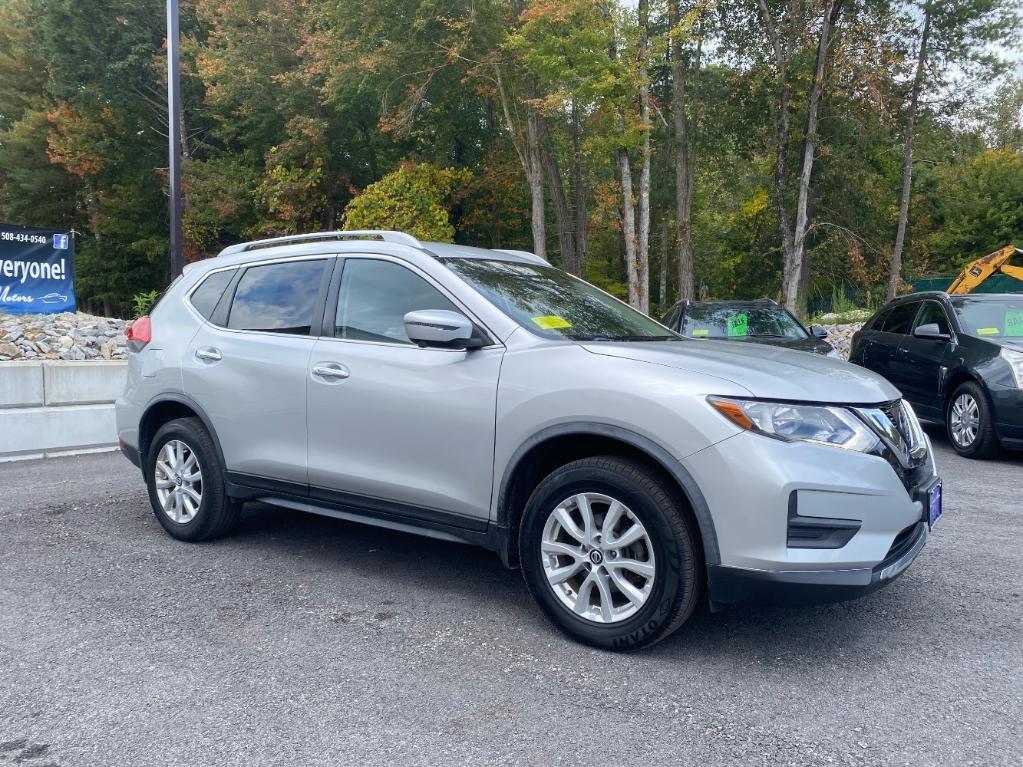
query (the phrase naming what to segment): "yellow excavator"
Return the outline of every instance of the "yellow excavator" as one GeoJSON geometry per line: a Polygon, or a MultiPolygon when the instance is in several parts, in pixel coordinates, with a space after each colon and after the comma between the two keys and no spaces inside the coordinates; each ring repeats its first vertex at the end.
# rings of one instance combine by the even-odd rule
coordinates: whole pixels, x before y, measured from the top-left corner
{"type": "Polygon", "coordinates": [[[1023,249],[1010,245],[966,265],[962,271],[946,290],[949,295],[970,293],[993,274],[1001,273],[1017,279],[1023,281],[1023,267],[1009,265],[1008,261],[1016,254],[1023,254],[1023,249]]]}

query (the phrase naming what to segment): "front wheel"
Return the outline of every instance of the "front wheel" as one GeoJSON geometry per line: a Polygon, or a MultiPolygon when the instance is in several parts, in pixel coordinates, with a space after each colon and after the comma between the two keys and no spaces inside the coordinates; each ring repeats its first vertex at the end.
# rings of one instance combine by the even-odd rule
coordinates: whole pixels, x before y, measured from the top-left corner
{"type": "Polygon", "coordinates": [[[614,457],[596,457],[578,460],[561,467],[540,483],[527,503],[520,531],[520,558],[528,588],[548,616],[565,632],[585,643],[605,649],[633,650],[645,647],[671,634],[693,613],[703,593],[702,565],[692,524],[675,487],[640,462],[614,457]]]}
{"type": "Polygon", "coordinates": [[[947,430],[952,446],[959,455],[969,458],[991,458],[999,452],[999,443],[995,432],[991,410],[986,395],[979,385],[971,381],[962,384],[955,390],[949,404],[946,420],[947,430]]]}
{"type": "Polygon", "coordinates": [[[156,518],[168,533],[179,540],[202,541],[225,534],[235,525],[239,517],[241,504],[226,495],[223,469],[214,442],[200,420],[194,418],[182,418],[165,423],[157,432],[147,453],[145,468],[150,501],[156,518]]]}

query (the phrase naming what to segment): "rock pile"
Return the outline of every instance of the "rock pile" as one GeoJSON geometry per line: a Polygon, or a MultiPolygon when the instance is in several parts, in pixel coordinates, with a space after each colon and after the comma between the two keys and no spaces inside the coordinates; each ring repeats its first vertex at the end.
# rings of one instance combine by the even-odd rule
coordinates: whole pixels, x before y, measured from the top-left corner
{"type": "MultiPolygon", "coordinates": [[[[0,362],[15,359],[83,360],[88,359],[124,359],[127,354],[126,330],[128,321],[99,317],[83,313],[62,313],[50,315],[0,315],[0,362]]],[[[844,360],[848,358],[852,335],[860,329],[863,322],[838,325],[823,325],[828,332],[828,340],[844,360]]]]}
{"type": "Polygon", "coordinates": [[[79,313],[66,313],[56,314],[9,315],[0,313],[0,361],[15,360],[54,360],[123,359],[127,356],[127,321],[79,313]]]}
{"type": "Polygon", "coordinates": [[[827,341],[834,347],[843,360],[848,360],[852,336],[863,326],[863,322],[838,325],[823,325],[828,333],[827,341]]]}

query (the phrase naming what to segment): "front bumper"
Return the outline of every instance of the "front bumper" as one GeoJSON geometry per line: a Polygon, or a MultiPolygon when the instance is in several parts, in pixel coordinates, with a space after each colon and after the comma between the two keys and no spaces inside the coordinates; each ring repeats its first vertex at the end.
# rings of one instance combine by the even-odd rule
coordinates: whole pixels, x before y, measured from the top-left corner
{"type": "Polygon", "coordinates": [[[927,524],[922,521],[906,531],[904,540],[893,542],[892,553],[877,565],[870,569],[774,571],[754,570],[713,565],[707,570],[712,609],[744,602],[758,602],[763,604],[806,605],[839,602],[858,598],[889,584],[906,570],[924,548],[929,535],[927,524]]]}
{"type": "Polygon", "coordinates": [[[715,527],[721,561],[708,566],[711,605],[717,606],[753,600],[803,604],[853,599],[890,583],[916,559],[929,537],[921,491],[937,480],[930,446],[925,464],[912,472],[912,491],[884,458],[825,446],[782,442],[744,431],[687,458],[686,465],[705,496],[715,527]],[[801,524],[809,520],[824,525],[834,521],[835,529],[812,541],[813,530],[801,524]]]}
{"type": "Polygon", "coordinates": [[[989,386],[996,432],[1003,446],[1012,449],[1023,449],[1023,389],[996,386],[989,386]]]}

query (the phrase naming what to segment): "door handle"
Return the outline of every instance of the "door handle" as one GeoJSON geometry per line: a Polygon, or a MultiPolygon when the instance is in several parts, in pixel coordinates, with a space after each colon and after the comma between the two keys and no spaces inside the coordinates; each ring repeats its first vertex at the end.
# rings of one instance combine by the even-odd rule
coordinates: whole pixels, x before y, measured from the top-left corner
{"type": "Polygon", "coordinates": [[[346,379],[350,376],[350,372],[346,366],[335,363],[317,363],[312,368],[312,374],[319,377],[331,380],[341,380],[346,379]]]}
{"type": "Polygon", "coordinates": [[[222,357],[221,353],[218,349],[210,347],[203,347],[195,350],[195,356],[198,360],[206,362],[213,362],[220,361],[222,357]]]}

